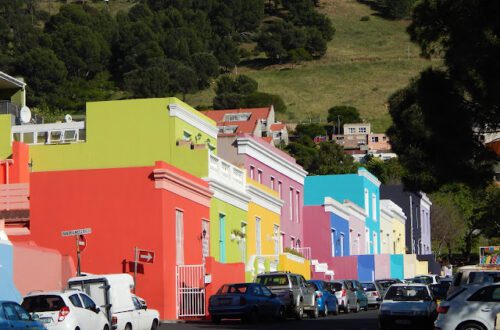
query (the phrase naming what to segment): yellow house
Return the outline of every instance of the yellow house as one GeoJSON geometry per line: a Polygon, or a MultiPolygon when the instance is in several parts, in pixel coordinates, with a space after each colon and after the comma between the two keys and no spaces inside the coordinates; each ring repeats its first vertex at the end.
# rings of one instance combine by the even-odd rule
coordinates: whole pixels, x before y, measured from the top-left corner
{"type": "MultiPolygon", "coordinates": [[[[405,228],[406,224],[406,216],[401,208],[396,204],[390,200],[381,200],[380,203],[381,213],[381,217],[390,217],[392,221],[391,222],[392,228],[386,230],[390,231],[389,240],[390,244],[388,244],[389,250],[390,251],[386,253],[395,254],[405,254],[406,252],[405,228]]],[[[381,220],[381,231],[383,223],[381,220]]],[[[385,236],[386,232],[384,232],[384,238],[385,236]]]]}
{"type": "Polygon", "coordinates": [[[380,238],[381,254],[389,254],[392,252],[393,244],[393,221],[392,210],[382,203],[384,201],[381,201],[380,206],[380,238]]]}

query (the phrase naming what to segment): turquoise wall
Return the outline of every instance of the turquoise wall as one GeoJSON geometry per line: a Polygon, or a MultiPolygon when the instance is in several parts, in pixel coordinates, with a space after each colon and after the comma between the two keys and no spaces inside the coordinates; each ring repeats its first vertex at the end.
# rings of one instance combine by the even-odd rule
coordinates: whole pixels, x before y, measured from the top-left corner
{"type": "Polygon", "coordinates": [[[390,255],[390,259],[391,277],[392,278],[404,279],[404,255],[400,254],[398,255],[390,255]]]}

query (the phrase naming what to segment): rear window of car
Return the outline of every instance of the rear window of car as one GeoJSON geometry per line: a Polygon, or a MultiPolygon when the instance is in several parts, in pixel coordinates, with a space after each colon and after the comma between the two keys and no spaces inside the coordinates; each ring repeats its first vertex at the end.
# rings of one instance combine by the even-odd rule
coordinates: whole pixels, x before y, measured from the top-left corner
{"type": "Polygon", "coordinates": [[[361,283],[361,285],[365,291],[375,291],[377,290],[374,284],[372,283],[361,283]]]}
{"type": "Polygon", "coordinates": [[[378,283],[382,288],[386,289],[390,287],[393,284],[397,282],[395,281],[389,280],[385,280],[383,281],[377,281],[377,285],[378,283]]]}
{"type": "Polygon", "coordinates": [[[245,294],[247,291],[249,286],[245,284],[238,284],[234,285],[224,285],[218,290],[217,294],[245,294]]]}
{"type": "Polygon", "coordinates": [[[470,273],[469,274],[468,283],[470,284],[485,283],[492,283],[499,282],[500,280],[500,272],[472,272],[470,273]]]}
{"type": "Polygon", "coordinates": [[[383,300],[406,301],[432,300],[428,292],[426,287],[422,286],[391,286],[388,290],[383,300]]]}
{"type": "Polygon", "coordinates": [[[59,296],[55,295],[41,295],[37,296],[32,296],[24,298],[22,305],[23,308],[30,313],[36,312],[40,312],[59,311],[61,308],[66,306],[63,299],[59,296]]]}
{"type": "Polygon", "coordinates": [[[261,276],[257,277],[257,283],[267,286],[284,286],[289,284],[288,277],[285,275],[267,275],[265,276],[261,276]]]}
{"type": "Polygon", "coordinates": [[[336,283],[332,283],[332,287],[336,290],[334,291],[341,291],[342,289],[342,284],[340,283],[334,282],[336,283]]]}

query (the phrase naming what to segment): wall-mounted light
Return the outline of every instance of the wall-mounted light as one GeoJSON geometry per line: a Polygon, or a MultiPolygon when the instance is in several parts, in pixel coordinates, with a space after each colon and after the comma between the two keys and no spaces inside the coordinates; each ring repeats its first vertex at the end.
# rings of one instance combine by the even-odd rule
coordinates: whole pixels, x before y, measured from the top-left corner
{"type": "Polygon", "coordinates": [[[207,232],[204,228],[203,230],[200,237],[201,239],[205,239],[206,237],[207,232]]]}

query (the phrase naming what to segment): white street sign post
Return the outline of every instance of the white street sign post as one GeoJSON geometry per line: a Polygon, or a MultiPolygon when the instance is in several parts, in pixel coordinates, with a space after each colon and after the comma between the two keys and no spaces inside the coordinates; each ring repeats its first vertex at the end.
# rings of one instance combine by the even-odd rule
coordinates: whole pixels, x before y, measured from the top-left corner
{"type": "Polygon", "coordinates": [[[146,250],[140,249],[136,246],[134,249],[134,287],[133,291],[134,293],[136,292],[137,282],[137,274],[138,262],[147,263],[154,263],[155,252],[153,251],[146,250]]]}
{"type": "MultiPolygon", "coordinates": [[[[76,241],[77,263],[77,276],[81,276],[81,266],[80,257],[81,249],[80,251],[81,242],[80,237],[81,235],[83,239],[83,235],[91,234],[92,232],[91,228],[86,228],[82,229],[78,229],[65,231],[60,232],[62,237],[66,237],[75,236],[76,241]]],[[[84,242],[85,242],[84,247],[86,247],[87,243],[85,239],[84,242]]]]}

